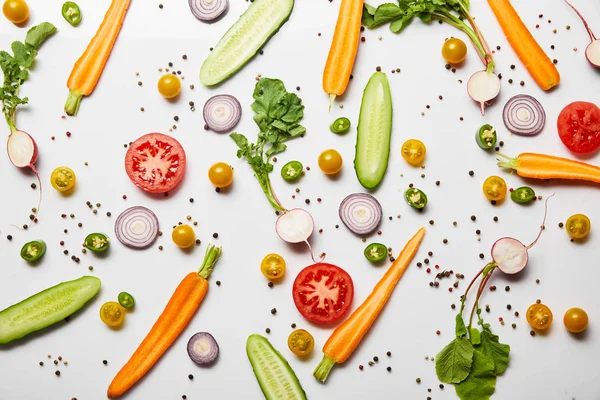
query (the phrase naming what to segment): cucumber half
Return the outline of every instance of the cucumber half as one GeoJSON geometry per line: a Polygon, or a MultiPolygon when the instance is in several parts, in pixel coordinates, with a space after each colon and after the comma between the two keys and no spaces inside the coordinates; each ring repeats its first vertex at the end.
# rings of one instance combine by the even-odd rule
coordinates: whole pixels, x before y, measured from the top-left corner
{"type": "Polygon", "coordinates": [[[61,283],[36,294],[0,312],[0,344],[5,344],[51,325],[62,320],[71,315],[82,307],[97,294],[101,286],[100,279],[90,276],[85,276],[79,279],[61,283]]]}
{"type": "Polygon", "coordinates": [[[306,395],[295,374],[288,363],[278,351],[274,349],[268,340],[264,337],[257,334],[253,334],[248,337],[246,345],[246,351],[256,377],[263,392],[266,400],[306,400],[306,395]]]}
{"type": "Polygon", "coordinates": [[[215,85],[227,79],[245,65],[259,50],[279,29],[288,19],[294,6],[294,0],[254,0],[247,9],[221,39],[204,62],[200,71],[200,81],[207,86],[215,85]]]}
{"type": "Polygon", "coordinates": [[[381,182],[387,169],[390,150],[392,123],[392,99],[388,80],[384,72],[375,72],[370,79],[364,91],[360,111],[354,166],[359,181],[366,189],[373,189],[381,182]]]}

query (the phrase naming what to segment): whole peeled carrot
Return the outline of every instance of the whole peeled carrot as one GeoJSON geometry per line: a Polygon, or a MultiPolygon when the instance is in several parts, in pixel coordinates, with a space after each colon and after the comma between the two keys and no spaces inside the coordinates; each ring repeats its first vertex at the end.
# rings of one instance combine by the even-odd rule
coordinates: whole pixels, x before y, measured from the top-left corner
{"type": "Polygon", "coordinates": [[[115,376],[108,389],[107,396],[113,398],[121,396],[145,375],[177,338],[190,321],[208,291],[208,278],[221,253],[221,249],[210,245],[207,249],[203,263],[197,273],[190,273],[182,281],[177,288],[160,316],[150,331],[129,360],[115,376]]]}
{"type": "Polygon", "coordinates": [[[353,68],[358,48],[363,7],[363,0],[342,0],[341,2],[336,25],[332,42],[323,74],[323,90],[330,95],[330,108],[336,96],[344,93],[347,87],[353,68]]]}
{"type": "Polygon", "coordinates": [[[323,347],[324,357],[313,373],[318,380],[325,382],[333,366],[337,363],[342,363],[352,354],[374,322],[385,305],[396,285],[416,253],[425,234],[425,228],[421,228],[409,241],[396,259],[365,301],[359,306],[345,322],[336,328],[323,347]]]}
{"type": "Polygon", "coordinates": [[[67,82],[67,86],[70,90],[69,95],[64,108],[67,115],[75,115],[78,110],[82,97],[90,95],[93,91],[100,77],[118,35],[123,22],[131,0],[113,0],[105,16],[103,21],[95,35],[82,55],[75,64],[67,82]]]}
{"type": "Polygon", "coordinates": [[[518,175],[525,178],[544,179],[553,179],[574,180],[587,181],[596,183],[600,183],[600,167],[574,160],[547,155],[532,153],[523,153],[515,158],[511,158],[499,153],[497,154],[507,160],[505,161],[500,161],[496,164],[501,167],[516,170],[518,175]]]}
{"type": "Polygon", "coordinates": [[[559,72],[554,64],[545,53],[525,25],[511,4],[509,0],[487,0],[494,13],[501,27],[511,46],[532,77],[543,90],[548,90],[559,84],[560,78],[559,72]]]}

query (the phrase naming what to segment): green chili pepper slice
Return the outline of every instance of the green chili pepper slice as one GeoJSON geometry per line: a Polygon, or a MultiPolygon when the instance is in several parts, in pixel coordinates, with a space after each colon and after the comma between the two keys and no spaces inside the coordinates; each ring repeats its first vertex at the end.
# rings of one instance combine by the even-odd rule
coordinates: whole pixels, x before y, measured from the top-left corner
{"type": "Polygon", "coordinates": [[[294,181],[298,179],[301,175],[303,170],[303,166],[301,162],[297,161],[290,161],[283,166],[281,170],[281,175],[284,180],[289,181],[294,181]]]}
{"type": "Polygon", "coordinates": [[[341,134],[348,132],[351,126],[351,123],[349,119],[345,117],[340,117],[335,120],[330,126],[330,130],[332,133],[341,134]]]}
{"type": "Polygon", "coordinates": [[[385,259],[388,253],[387,247],[380,243],[371,243],[364,249],[364,254],[368,261],[375,263],[379,262],[385,259]]]}
{"type": "Polygon", "coordinates": [[[127,309],[132,309],[135,305],[135,299],[129,293],[125,292],[121,292],[118,296],[118,301],[120,305],[127,309]]]}
{"type": "Polygon", "coordinates": [[[40,240],[35,240],[37,241],[32,241],[25,244],[22,248],[20,254],[22,259],[29,262],[33,262],[38,260],[45,254],[46,250],[46,245],[44,241],[40,240]]]}
{"type": "Polygon", "coordinates": [[[520,188],[513,190],[510,195],[511,199],[516,203],[520,204],[524,204],[528,203],[534,199],[536,195],[533,189],[529,187],[520,187],[520,188]]]}
{"type": "Polygon", "coordinates": [[[476,135],[476,140],[478,145],[481,149],[488,150],[493,148],[496,144],[497,140],[497,136],[494,127],[488,124],[484,124],[477,132],[476,135]]]}
{"type": "Polygon", "coordinates": [[[405,199],[410,206],[416,209],[422,209],[426,206],[428,201],[427,197],[424,192],[419,189],[415,188],[409,188],[404,192],[405,199]]]}
{"type": "Polygon", "coordinates": [[[62,9],[62,15],[67,22],[73,26],[77,26],[80,22],[82,18],[81,10],[77,4],[70,1],[68,1],[63,4],[62,9]]]}
{"type": "Polygon", "coordinates": [[[88,235],[85,239],[84,243],[86,248],[94,252],[98,252],[98,253],[106,251],[110,247],[110,242],[109,238],[105,235],[101,233],[93,233],[88,235]]]}

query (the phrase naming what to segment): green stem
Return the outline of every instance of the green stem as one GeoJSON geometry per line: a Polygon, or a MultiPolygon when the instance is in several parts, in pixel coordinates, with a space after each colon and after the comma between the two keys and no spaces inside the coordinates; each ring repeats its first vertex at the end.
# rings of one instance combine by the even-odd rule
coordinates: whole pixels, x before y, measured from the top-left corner
{"type": "Polygon", "coordinates": [[[67,100],[64,107],[65,112],[69,115],[72,116],[77,114],[83,94],[76,90],[70,90],[67,100]]]}
{"type": "Polygon", "coordinates": [[[519,161],[518,157],[512,158],[501,153],[497,152],[496,154],[502,158],[506,160],[504,161],[497,159],[498,163],[497,164],[499,167],[512,169],[514,170],[518,170],[519,166],[519,161]]]}
{"type": "Polygon", "coordinates": [[[468,329],[470,331],[474,314],[478,308],[478,303],[481,296],[485,288],[495,269],[495,267],[493,267],[486,276],[485,275],[481,281],[478,291],[475,302],[470,315],[468,329]]]}
{"type": "Polygon", "coordinates": [[[280,211],[286,211],[286,210],[280,203],[274,193],[269,179],[268,176],[267,176],[264,182],[257,178],[269,202],[275,210],[280,211]]]}
{"type": "Polygon", "coordinates": [[[16,125],[14,121],[14,118],[11,118],[9,115],[5,115],[5,118],[8,125],[12,134],[16,132],[17,130],[16,125]]]}
{"type": "Polygon", "coordinates": [[[218,260],[221,254],[221,247],[215,247],[214,245],[210,244],[207,248],[203,262],[197,272],[202,278],[208,279],[213,270],[214,266],[218,260]]]}
{"type": "Polygon", "coordinates": [[[331,357],[325,354],[322,360],[316,368],[312,374],[321,382],[325,382],[331,370],[336,363],[336,361],[331,357]]]}
{"type": "Polygon", "coordinates": [[[474,283],[477,279],[484,271],[486,267],[484,267],[477,273],[468,286],[461,300],[461,306],[460,313],[462,314],[463,311],[465,307],[465,303],[466,301],[467,295],[474,283]]]}

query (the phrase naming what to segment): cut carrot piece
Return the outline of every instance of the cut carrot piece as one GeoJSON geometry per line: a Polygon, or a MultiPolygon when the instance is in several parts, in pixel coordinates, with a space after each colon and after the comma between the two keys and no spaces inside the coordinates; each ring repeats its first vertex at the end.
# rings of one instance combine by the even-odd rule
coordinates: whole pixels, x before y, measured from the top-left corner
{"type": "Polygon", "coordinates": [[[553,179],[576,180],[600,183],[600,167],[574,160],[547,155],[532,153],[521,153],[517,158],[512,158],[499,154],[499,155],[507,160],[498,162],[498,166],[515,170],[519,176],[527,178],[540,179],[553,179]]]}

